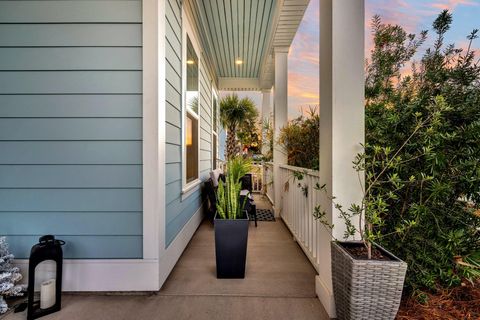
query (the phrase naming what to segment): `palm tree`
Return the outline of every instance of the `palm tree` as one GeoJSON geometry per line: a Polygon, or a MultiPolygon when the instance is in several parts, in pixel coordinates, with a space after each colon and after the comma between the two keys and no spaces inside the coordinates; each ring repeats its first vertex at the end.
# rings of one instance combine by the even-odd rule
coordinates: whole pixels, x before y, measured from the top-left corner
{"type": "Polygon", "coordinates": [[[222,125],[227,131],[227,159],[231,159],[241,152],[240,151],[237,141],[237,133],[244,123],[255,121],[258,115],[258,112],[254,102],[248,97],[241,99],[235,94],[231,94],[222,98],[220,102],[220,120],[222,125]]]}

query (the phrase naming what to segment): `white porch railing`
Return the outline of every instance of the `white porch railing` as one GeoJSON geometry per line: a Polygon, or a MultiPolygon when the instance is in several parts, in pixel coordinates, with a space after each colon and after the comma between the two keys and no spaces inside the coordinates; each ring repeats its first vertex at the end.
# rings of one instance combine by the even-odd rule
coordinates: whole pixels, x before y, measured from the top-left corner
{"type": "Polygon", "coordinates": [[[263,192],[263,167],[262,163],[253,163],[251,172],[252,176],[252,192],[256,193],[260,193],[263,192]]]}
{"type": "Polygon", "coordinates": [[[320,222],[316,221],[313,216],[314,208],[318,204],[320,192],[314,188],[319,181],[319,172],[302,168],[285,165],[280,165],[280,171],[282,194],[282,209],[280,214],[283,220],[317,271],[319,271],[320,255],[321,250],[319,246],[321,235],[327,232],[320,222]],[[294,173],[301,173],[302,179],[295,178],[294,173]]]}
{"type": "Polygon", "coordinates": [[[273,167],[273,163],[269,162],[265,162],[267,163],[264,163],[263,174],[263,180],[264,184],[263,191],[264,193],[272,204],[274,204],[274,192],[273,167]]]}
{"type": "MultiPolygon", "coordinates": [[[[252,165],[252,169],[250,172],[252,175],[252,188],[254,193],[262,193],[264,189],[264,167],[262,163],[253,163],[252,165]]],[[[217,168],[221,168],[224,171],[226,171],[226,161],[218,160],[217,161],[217,168]]]]}
{"type": "Polygon", "coordinates": [[[218,159],[217,158],[216,164],[216,168],[219,168],[223,170],[224,172],[226,168],[226,161],[218,159]]]}

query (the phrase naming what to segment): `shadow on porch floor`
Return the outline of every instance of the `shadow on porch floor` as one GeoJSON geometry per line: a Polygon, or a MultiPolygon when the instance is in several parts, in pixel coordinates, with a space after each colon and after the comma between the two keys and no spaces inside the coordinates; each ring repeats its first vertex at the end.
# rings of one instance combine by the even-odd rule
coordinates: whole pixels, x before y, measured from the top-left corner
{"type": "MultiPolygon", "coordinates": [[[[281,220],[275,222],[260,222],[257,229],[252,222],[249,231],[246,278],[241,280],[217,280],[215,274],[215,262],[213,226],[208,222],[202,223],[189,244],[160,292],[149,296],[65,295],[62,312],[41,319],[67,319],[71,320],[84,319],[176,319],[287,319],[318,320],[329,319],[315,293],[314,282],[315,271],[281,220]]],[[[11,314],[5,320],[24,319],[24,314],[11,314]]]]}

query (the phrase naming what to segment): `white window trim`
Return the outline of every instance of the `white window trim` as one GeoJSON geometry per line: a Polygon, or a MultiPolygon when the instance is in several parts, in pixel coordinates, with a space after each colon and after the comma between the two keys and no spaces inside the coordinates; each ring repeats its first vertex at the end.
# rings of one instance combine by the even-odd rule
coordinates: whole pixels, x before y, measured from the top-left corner
{"type": "Polygon", "coordinates": [[[217,164],[212,162],[214,161],[218,162],[218,145],[219,143],[218,138],[219,116],[220,116],[219,111],[219,102],[218,95],[212,83],[212,85],[211,92],[212,90],[211,99],[212,112],[211,121],[211,126],[212,130],[211,137],[211,154],[212,168],[217,166],[217,164]],[[213,110],[215,98],[217,102],[216,108],[217,122],[218,123],[214,123],[213,110]],[[216,154],[214,156],[213,143],[214,135],[217,139],[216,140],[216,148],[215,152],[216,154]]]}
{"type": "Polygon", "coordinates": [[[211,97],[212,113],[212,132],[215,132],[213,133],[218,134],[219,116],[219,100],[217,92],[215,88],[212,83],[212,93],[211,97]],[[217,103],[217,107],[216,105],[217,111],[217,121],[216,125],[214,122],[213,111],[213,103],[216,98],[217,103]],[[215,127],[218,130],[214,130],[215,127]]]}
{"type": "Polygon", "coordinates": [[[193,192],[197,190],[201,182],[200,175],[200,146],[201,120],[200,116],[201,110],[200,82],[201,64],[201,52],[198,40],[194,31],[191,23],[184,9],[182,7],[182,134],[181,138],[182,150],[182,201],[190,196],[193,192]],[[187,39],[187,34],[193,46],[198,59],[198,83],[199,94],[198,98],[199,102],[197,114],[188,110],[186,103],[186,92],[185,92],[187,77],[187,72],[185,64],[186,59],[187,39]],[[191,182],[187,183],[186,178],[186,150],[185,143],[186,135],[185,131],[187,112],[197,119],[198,123],[197,127],[198,131],[198,160],[197,158],[198,164],[198,178],[191,182]]]}

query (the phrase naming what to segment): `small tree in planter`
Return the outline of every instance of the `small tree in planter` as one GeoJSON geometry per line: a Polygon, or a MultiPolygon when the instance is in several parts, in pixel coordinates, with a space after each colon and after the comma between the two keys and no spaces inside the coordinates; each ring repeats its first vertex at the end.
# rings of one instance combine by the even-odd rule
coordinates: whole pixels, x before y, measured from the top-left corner
{"type": "Polygon", "coordinates": [[[244,278],[245,274],[246,255],[248,235],[249,219],[248,215],[244,208],[247,199],[240,200],[241,183],[240,179],[251,170],[251,162],[240,157],[236,157],[227,162],[226,173],[226,182],[220,181],[217,192],[217,214],[214,221],[215,235],[215,242],[217,273],[217,278],[244,278]]]}
{"type": "MultiPolygon", "coordinates": [[[[407,266],[407,264],[380,246],[375,243],[390,234],[383,234],[379,231],[383,225],[385,217],[390,213],[386,200],[394,200],[398,197],[395,192],[409,185],[418,184],[424,184],[433,178],[425,175],[418,177],[413,176],[406,178],[398,176],[395,169],[409,161],[414,161],[423,155],[411,154],[409,158],[403,158],[398,156],[408,143],[421,131],[430,132],[441,123],[443,113],[450,110],[442,97],[438,95],[431,104],[426,115],[418,114],[414,129],[398,150],[394,151],[389,147],[365,145],[366,152],[357,155],[353,163],[355,170],[359,173],[365,173],[366,184],[361,202],[357,204],[351,204],[347,210],[336,201],[335,197],[328,197],[339,213],[339,218],[344,221],[346,227],[343,242],[336,240],[332,242],[332,272],[334,292],[338,319],[394,319],[400,303],[407,266]],[[384,168],[377,174],[368,167],[373,165],[384,168]],[[360,241],[347,241],[356,235],[360,235],[360,241]],[[358,226],[353,220],[359,220],[358,226]]],[[[328,220],[326,212],[319,205],[314,208],[314,217],[330,230],[335,226],[328,220]]],[[[405,233],[410,228],[416,226],[417,220],[405,220],[402,225],[398,226],[394,233],[405,233]]],[[[326,192],[326,186],[317,184],[316,189],[326,192]]]]}

